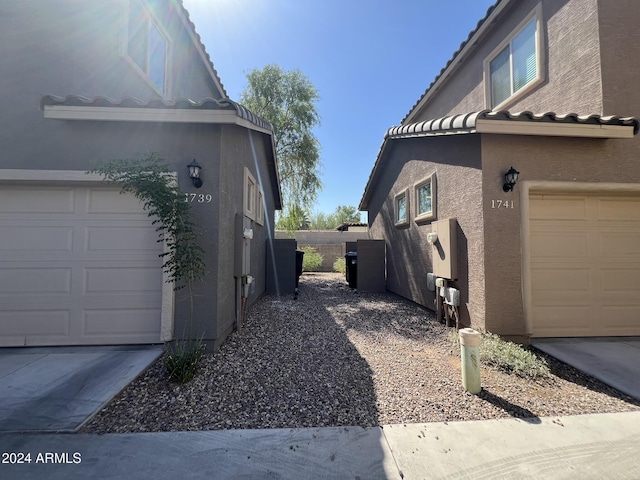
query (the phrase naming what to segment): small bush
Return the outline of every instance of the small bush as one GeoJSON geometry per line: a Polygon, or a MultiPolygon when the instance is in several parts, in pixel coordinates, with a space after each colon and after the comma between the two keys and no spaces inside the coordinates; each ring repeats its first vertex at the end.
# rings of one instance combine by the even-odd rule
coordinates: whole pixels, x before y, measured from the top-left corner
{"type": "MultiPolygon", "coordinates": [[[[531,352],[521,345],[511,342],[505,341],[497,335],[487,332],[482,333],[482,341],[479,348],[480,358],[481,364],[489,365],[507,373],[530,379],[540,379],[552,377],[546,361],[531,352]]],[[[451,340],[459,345],[459,338],[455,330],[451,336],[451,340]]]]}
{"type": "Polygon", "coordinates": [[[540,358],[522,346],[502,339],[497,335],[489,333],[484,333],[480,349],[480,361],[493,366],[508,373],[513,373],[521,377],[534,379],[539,378],[547,378],[551,376],[549,368],[545,360],[540,358]]]}
{"type": "Polygon", "coordinates": [[[323,256],[317,252],[315,248],[311,246],[305,246],[300,248],[300,250],[304,251],[303,264],[303,271],[313,272],[318,271],[322,264],[323,260],[323,256]]]}
{"type": "Polygon", "coordinates": [[[165,350],[164,365],[171,381],[182,384],[187,383],[192,380],[197,372],[201,360],[204,354],[206,345],[200,340],[177,340],[172,344],[169,343],[165,344],[165,350]]]}
{"type": "Polygon", "coordinates": [[[338,257],[334,263],[333,266],[333,270],[336,272],[342,273],[342,274],[346,273],[346,265],[345,258],[342,258],[338,257]]]}

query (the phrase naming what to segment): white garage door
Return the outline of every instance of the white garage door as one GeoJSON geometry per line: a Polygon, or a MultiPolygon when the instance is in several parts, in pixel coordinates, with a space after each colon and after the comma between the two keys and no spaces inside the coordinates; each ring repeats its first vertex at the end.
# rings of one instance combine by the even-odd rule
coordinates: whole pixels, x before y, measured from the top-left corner
{"type": "Polygon", "coordinates": [[[568,336],[617,336],[640,335],[640,196],[530,194],[530,248],[532,316],[533,337],[568,336]]]}
{"type": "Polygon", "coordinates": [[[161,250],[154,227],[139,203],[132,195],[120,195],[118,189],[97,187],[21,186],[0,185],[0,346],[153,343],[160,342],[162,289],[161,250]]]}

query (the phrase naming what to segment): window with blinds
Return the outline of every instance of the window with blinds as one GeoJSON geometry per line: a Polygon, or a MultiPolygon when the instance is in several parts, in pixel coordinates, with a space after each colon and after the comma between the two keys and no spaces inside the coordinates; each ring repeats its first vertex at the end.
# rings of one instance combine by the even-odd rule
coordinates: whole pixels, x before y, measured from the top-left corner
{"type": "Polygon", "coordinates": [[[494,109],[501,106],[516,95],[525,93],[544,79],[541,71],[542,37],[538,31],[541,15],[541,5],[539,5],[515,31],[499,46],[485,62],[485,77],[487,81],[486,89],[488,106],[494,109]]]}

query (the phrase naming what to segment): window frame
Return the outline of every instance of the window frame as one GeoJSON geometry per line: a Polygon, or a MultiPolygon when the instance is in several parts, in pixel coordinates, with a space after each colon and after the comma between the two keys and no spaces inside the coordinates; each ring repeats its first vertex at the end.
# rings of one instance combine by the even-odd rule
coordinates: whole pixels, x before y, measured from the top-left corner
{"type": "Polygon", "coordinates": [[[256,199],[256,222],[263,227],[264,223],[265,212],[264,205],[264,195],[262,189],[258,187],[257,192],[256,199]]]}
{"type": "Polygon", "coordinates": [[[435,172],[414,185],[414,199],[416,207],[416,216],[414,220],[417,224],[431,222],[437,218],[437,194],[436,175],[435,172]],[[421,188],[427,184],[431,184],[431,211],[422,213],[420,211],[420,202],[419,193],[421,188]]]}
{"type": "Polygon", "coordinates": [[[256,205],[257,191],[259,190],[257,182],[247,167],[244,168],[243,193],[243,211],[244,215],[252,220],[256,220],[256,205]],[[250,193],[252,197],[248,197],[250,193]]]}
{"type": "Polygon", "coordinates": [[[170,35],[154,15],[143,0],[129,0],[123,15],[124,19],[123,51],[123,56],[137,73],[142,78],[159,94],[164,98],[170,97],[171,88],[170,63],[171,55],[173,47],[170,35]],[[146,42],[145,49],[145,64],[144,68],[138,64],[137,60],[133,58],[130,52],[131,39],[133,39],[131,23],[131,11],[134,5],[138,5],[143,13],[146,21],[146,31],[142,39],[146,42]],[[165,41],[164,63],[164,76],[162,89],[157,85],[151,77],[151,61],[152,57],[151,50],[151,30],[153,27],[161,39],[165,41]]]}
{"type": "Polygon", "coordinates": [[[545,49],[543,29],[543,18],[542,3],[539,3],[507,36],[485,59],[483,63],[485,94],[485,107],[494,110],[500,110],[522,98],[545,81],[545,49]],[[536,65],[536,77],[518,90],[513,92],[513,65],[512,42],[534,18],[536,27],[535,31],[536,65]],[[504,49],[509,47],[510,95],[501,102],[493,106],[491,76],[491,69],[490,64],[504,49]]]}
{"type": "Polygon", "coordinates": [[[394,222],[396,227],[405,227],[409,225],[410,219],[410,200],[409,189],[405,189],[398,193],[394,197],[394,222]],[[399,201],[401,198],[405,198],[405,218],[400,220],[399,216],[399,201]]]}

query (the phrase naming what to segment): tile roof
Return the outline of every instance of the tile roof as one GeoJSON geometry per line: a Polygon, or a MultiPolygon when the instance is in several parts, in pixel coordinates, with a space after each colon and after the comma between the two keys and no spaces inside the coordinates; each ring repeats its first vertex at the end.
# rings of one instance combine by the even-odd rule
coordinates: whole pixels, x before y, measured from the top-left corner
{"type": "MultiPolygon", "coordinates": [[[[369,177],[359,206],[359,210],[367,210],[370,190],[378,173],[386,149],[390,140],[412,138],[482,133],[477,131],[478,121],[505,121],[515,124],[519,122],[523,124],[536,125],[548,124],[558,126],[567,124],[576,126],[583,125],[633,127],[633,135],[637,134],[640,128],[640,121],[633,117],[605,116],[594,114],[590,115],[566,114],[557,114],[553,112],[535,113],[528,111],[519,112],[482,110],[477,112],[449,116],[436,119],[392,127],[386,132],[374,165],[369,177]]],[[[567,136],[571,133],[562,133],[567,136]]]]}
{"type": "Polygon", "coordinates": [[[197,43],[198,48],[200,49],[206,62],[208,62],[208,66],[210,67],[215,79],[221,88],[221,94],[225,97],[229,97],[214,66],[210,56],[207,51],[205,46],[199,34],[197,33],[195,25],[191,20],[190,15],[183,3],[183,0],[174,0],[183,14],[185,22],[191,30],[197,43]]]}
{"type": "Polygon", "coordinates": [[[512,113],[506,110],[494,111],[488,110],[444,117],[390,128],[385,135],[385,139],[390,138],[405,138],[419,136],[447,135],[459,133],[475,133],[477,120],[502,120],[526,122],[605,125],[614,126],[634,126],[634,134],[638,133],[639,121],[635,118],[629,117],[590,115],[579,115],[574,113],[566,114],[557,114],[553,112],[546,112],[537,114],[529,111],[517,112],[512,113]]]}
{"type": "Polygon", "coordinates": [[[263,129],[273,132],[273,128],[270,123],[262,119],[240,104],[227,98],[218,100],[210,98],[204,99],[198,102],[188,99],[165,100],[159,99],[153,99],[145,101],[133,98],[113,99],[108,97],[100,96],[90,98],[74,95],[63,96],[46,95],[41,98],[41,109],[45,106],[73,106],[96,107],[123,108],[168,109],[197,110],[235,110],[237,116],[263,129]]]}
{"type": "Polygon", "coordinates": [[[340,231],[348,231],[349,227],[367,227],[368,225],[367,223],[357,222],[344,222],[334,229],[340,231]]]}

